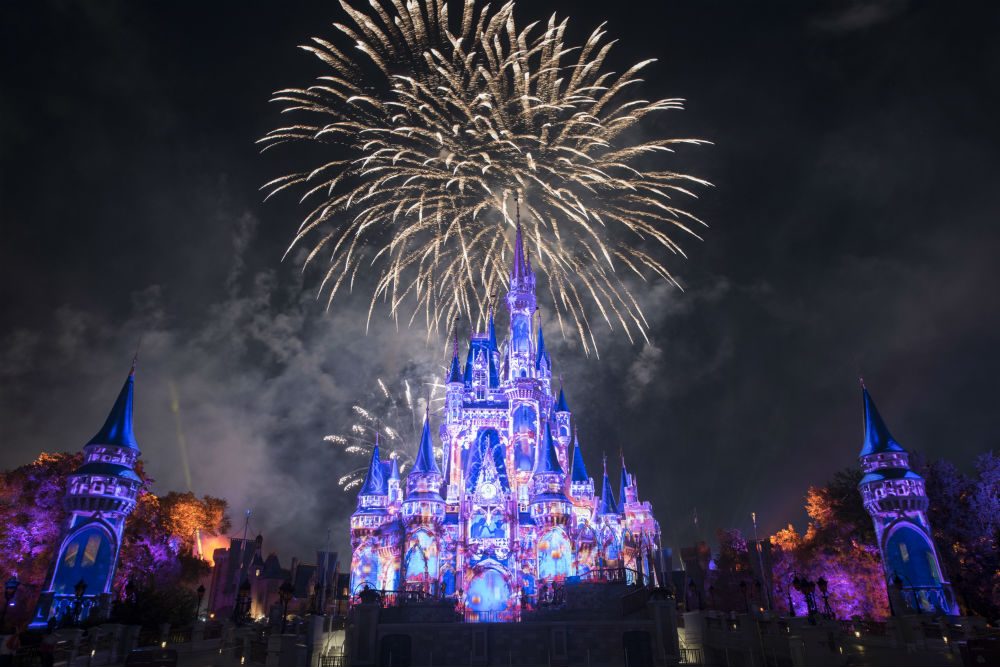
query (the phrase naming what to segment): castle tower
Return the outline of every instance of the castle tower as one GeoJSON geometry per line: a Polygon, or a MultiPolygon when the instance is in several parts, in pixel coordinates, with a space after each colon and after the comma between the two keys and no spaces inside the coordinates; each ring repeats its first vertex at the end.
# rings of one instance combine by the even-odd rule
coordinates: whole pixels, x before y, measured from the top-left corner
{"type": "Polygon", "coordinates": [[[365,587],[377,589],[396,589],[395,574],[398,570],[398,555],[393,559],[391,531],[382,530],[390,526],[388,481],[379,453],[379,443],[376,435],[368,471],[357,497],[357,507],[351,518],[352,563],[351,568],[351,594],[355,595],[365,587]]]}
{"type": "Polygon", "coordinates": [[[134,364],[102,428],[83,448],[84,462],[68,479],[64,505],[69,515],[55,562],[40,599],[32,625],[43,625],[52,617],[61,619],[68,613],[81,620],[89,616],[104,617],[110,612],[111,592],[126,518],[134,508],[143,482],[133,469],[140,453],[133,431],[134,364]],[[82,588],[82,602],[76,606],[76,591],[82,588]]]}
{"type": "Polygon", "coordinates": [[[858,486],[866,509],[872,517],[881,554],[894,614],[901,615],[923,612],[958,614],[958,609],[952,589],[941,570],[926,512],[928,504],[923,478],[909,468],[908,454],[892,436],[881,417],[866,387],[862,384],[864,416],[864,440],[859,459],[864,476],[858,486]]]}
{"type": "Polygon", "coordinates": [[[620,557],[622,519],[607,472],[606,457],[603,459],[603,472],[602,491],[595,517],[599,530],[597,537],[601,568],[616,568],[620,566],[620,557]]]}
{"type": "Polygon", "coordinates": [[[574,574],[574,551],[567,527],[572,519],[571,505],[565,494],[565,475],[559,462],[550,424],[545,422],[543,444],[538,450],[538,455],[531,480],[530,507],[531,517],[537,527],[537,576],[539,582],[560,581],[574,574]]]}
{"type": "Polygon", "coordinates": [[[402,566],[405,590],[423,590],[429,593],[436,592],[439,576],[440,528],[445,516],[445,502],[440,493],[443,477],[435,459],[428,416],[425,415],[421,438],[415,462],[406,479],[406,498],[402,507],[402,516],[404,531],[404,540],[402,566]]]}
{"type": "Polygon", "coordinates": [[[508,371],[510,379],[532,377],[534,368],[534,351],[531,337],[532,321],[537,305],[535,293],[535,276],[525,251],[521,226],[518,218],[513,254],[513,262],[510,274],[510,286],[506,299],[507,306],[510,316],[510,336],[508,358],[508,371]]]}

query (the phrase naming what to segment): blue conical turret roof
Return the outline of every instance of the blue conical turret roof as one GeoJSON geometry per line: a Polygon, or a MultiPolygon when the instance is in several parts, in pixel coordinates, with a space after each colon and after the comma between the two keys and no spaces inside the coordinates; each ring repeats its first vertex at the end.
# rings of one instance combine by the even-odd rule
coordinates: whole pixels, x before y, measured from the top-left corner
{"type": "Polygon", "coordinates": [[[618,509],[616,505],[613,491],[609,480],[605,460],[603,479],[601,499],[598,511],[598,515],[618,514],[618,509]]]}
{"type": "Polygon", "coordinates": [[[400,474],[397,457],[393,456],[390,463],[390,467],[389,480],[400,480],[400,474]]]}
{"type": "Polygon", "coordinates": [[[581,482],[585,483],[589,481],[581,450],[579,446],[578,439],[574,436],[574,453],[572,467],[572,482],[581,482]]]}
{"type": "Polygon", "coordinates": [[[461,364],[457,352],[452,358],[447,380],[448,383],[463,383],[463,374],[461,364]]]}
{"type": "Polygon", "coordinates": [[[497,352],[499,349],[496,332],[494,313],[492,302],[489,307],[487,329],[490,351],[497,352]]]}
{"type": "Polygon", "coordinates": [[[372,453],[368,472],[360,490],[357,496],[388,495],[388,487],[379,454],[379,445],[377,437],[372,453]]]}
{"type": "Polygon", "coordinates": [[[540,369],[542,360],[545,359],[550,369],[551,367],[551,360],[548,355],[545,344],[541,322],[539,322],[537,341],[537,353],[535,363],[536,369],[540,369]]]}
{"type": "Polygon", "coordinates": [[[414,464],[410,474],[425,474],[432,473],[440,475],[441,473],[436,462],[433,450],[433,445],[431,436],[428,415],[425,416],[421,438],[414,464]]]}
{"type": "Polygon", "coordinates": [[[554,412],[569,412],[569,409],[565,397],[564,391],[561,385],[560,390],[557,401],[554,408],[554,412]]]}
{"type": "Polygon", "coordinates": [[[864,443],[859,456],[891,452],[901,452],[905,451],[892,436],[880,415],[866,387],[862,384],[864,413],[864,443]]]}
{"type": "Polygon", "coordinates": [[[546,421],[544,438],[541,449],[538,453],[533,474],[544,473],[548,473],[563,474],[554,445],[550,424],[546,421]]]}
{"type": "Polygon", "coordinates": [[[138,445],[133,432],[133,404],[134,382],[134,366],[128,376],[102,428],[87,444],[92,445],[107,445],[138,449],[138,445]]]}
{"type": "Polygon", "coordinates": [[[629,484],[628,477],[623,454],[621,457],[621,462],[620,495],[619,507],[625,508],[626,500],[626,488],[629,484]]]}

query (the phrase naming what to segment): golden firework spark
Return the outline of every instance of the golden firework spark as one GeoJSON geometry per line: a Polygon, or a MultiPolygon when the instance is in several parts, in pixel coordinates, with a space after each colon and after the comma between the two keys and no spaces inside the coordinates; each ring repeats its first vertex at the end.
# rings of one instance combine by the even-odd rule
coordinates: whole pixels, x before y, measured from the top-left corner
{"type": "Polygon", "coordinates": [[[513,2],[494,10],[465,0],[459,23],[451,26],[447,0],[370,0],[370,9],[360,11],[341,1],[350,24],[336,23],[339,44],[316,37],[304,48],[330,67],[311,87],[279,90],[272,99],[305,121],[272,130],[261,141],[266,149],[289,141],[327,144],[335,158],[304,171],[276,178],[265,186],[270,196],[290,187],[303,191],[302,200],[314,202],[288,250],[311,238],[306,266],[327,252],[330,260],[319,290],[328,294],[328,306],[341,288],[351,289],[360,270],[379,267],[368,313],[382,300],[397,320],[412,303],[409,323],[423,311],[428,326],[434,330],[459,315],[480,321],[487,296],[506,286],[517,199],[523,211],[522,223],[534,265],[546,274],[551,303],[564,334],[571,327],[588,351],[594,343],[587,312],[591,303],[608,324],[644,334],[648,322],[623,276],[656,277],[678,284],[665,263],[668,256],[685,254],[675,239],[677,231],[696,236],[693,227],[703,222],[674,202],[707,181],[663,167],[662,159],[679,145],[707,143],[697,139],[665,138],[637,139],[636,127],[650,114],[682,108],[682,99],[643,100],[632,97],[647,59],[618,74],[603,68],[612,44],[601,25],[580,47],[569,47],[564,40],[568,20],[551,17],[545,26],[516,27],[513,2]]]}
{"type": "MultiPolygon", "coordinates": [[[[377,433],[379,440],[381,458],[386,459],[395,459],[401,473],[405,473],[411,464],[418,445],[425,412],[435,414],[443,404],[442,385],[431,378],[411,377],[400,380],[391,386],[399,392],[390,390],[380,377],[376,379],[378,389],[365,403],[368,407],[356,403],[351,407],[355,420],[344,434],[327,435],[323,438],[357,459],[358,467],[350,469],[338,479],[338,485],[346,491],[359,487],[364,482],[377,433]]],[[[435,447],[435,453],[440,456],[440,447],[435,447]]]]}

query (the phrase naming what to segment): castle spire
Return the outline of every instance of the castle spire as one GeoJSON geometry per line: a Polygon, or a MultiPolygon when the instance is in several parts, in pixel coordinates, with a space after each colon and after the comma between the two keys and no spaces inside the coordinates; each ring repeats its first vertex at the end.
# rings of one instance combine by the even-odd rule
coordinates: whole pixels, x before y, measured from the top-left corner
{"type": "Polygon", "coordinates": [[[520,217],[519,195],[515,192],[516,214],[516,232],[513,253],[513,261],[510,276],[510,291],[520,290],[534,292],[535,279],[528,255],[524,246],[523,232],[520,217]]]}
{"type": "Polygon", "coordinates": [[[564,474],[559,462],[552,436],[551,427],[547,421],[545,424],[545,432],[543,444],[543,451],[539,451],[537,456],[533,474],[546,473],[564,474]]]}
{"type": "Polygon", "coordinates": [[[133,415],[135,358],[133,361],[132,366],[124,384],[102,428],[87,444],[92,445],[108,445],[127,448],[138,449],[138,445],[133,432],[133,415]]]}
{"type": "Polygon", "coordinates": [[[626,502],[626,489],[629,485],[629,476],[627,472],[623,451],[620,449],[621,472],[620,485],[620,499],[619,506],[624,509],[626,502]]]}
{"type": "Polygon", "coordinates": [[[618,509],[615,500],[613,491],[608,476],[606,454],[603,458],[603,468],[604,466],[601,500],[598,510],[598,515],[618,514],[618,509]]]}
{"type": "Polygon", "coordinates": [[[379,438],[377,432],[376,437],[372,452],[369,469],[363,484],[358,494],[358,497],[366,496],[387,495],[387,481],[384,475],[379,453],[379,438]]]}
{"type": "Polygon", "coordinates": [[[458,334],[457,327],[458,318],[456,318],[453,334],[453,355],[451,361],[447,382],[449,383],[463,383],[463,374],[459,357],[458,334]]]}
{"type": "Polygon", "coordinates": [[[880,415],[862,379],[862,383],[864,415],[864,440],[862,450],[858,456],[862,457],[874,454],[905,451],[892,436],[880,415]]]}
{"type": "Polygon", "coordinates": [[[578,439],[574,433],[574,439],[573,443],[574,451],[572,467],[572,474],[571,481],[585,483],[589,480],[581,450],[579,446],[578,439]]]}
{"type": "Polygon", "coordinates": [[[560,376],[560,390],[557,401],[554,407],[554,412],[568,412],[570,411],[567,404],[564,393],[562,382],[562,378],[560,376]]]}
{"type": "Polygon", "coordinates": [[[542,361],[544,359],[549,369],[551,369],[551,360],[546,349],[543,333],[541,316],[539,315],[538,331],[537,338],[537,352],[535,362],[536,370],[541,368],[542,361]]]}
{"type": "Polygon", "coordinates": [[[441,474],[435,459],[429,423],[429,415],[425,412],[422,434],[415,462],[410,473],[432,473],[441,474]]]}

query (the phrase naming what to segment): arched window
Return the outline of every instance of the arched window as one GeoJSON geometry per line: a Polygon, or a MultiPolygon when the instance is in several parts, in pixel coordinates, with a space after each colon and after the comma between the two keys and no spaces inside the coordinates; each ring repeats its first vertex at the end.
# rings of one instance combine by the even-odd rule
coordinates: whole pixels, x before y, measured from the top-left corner
{"type": "Polygon", "coordinates": [[[892,531],[886,543],[885,554],[891,579],[898,575],[907,587],[939,586],[942,579],[932,547],[922,532],[912,526],[903,524],[892,531]]]}
{"type": "Polygon", "coordinates": [[[116,554],[112,536],[103,526],[92,524],[77,532],[65,543],[57,564],[57,569],[53,582],[53,591],[57,594],[73,594],[75,586],[82,580],[87,586],[86,593],[94,595],[104,593],[109,589],[110,577],[116,554]]]}

